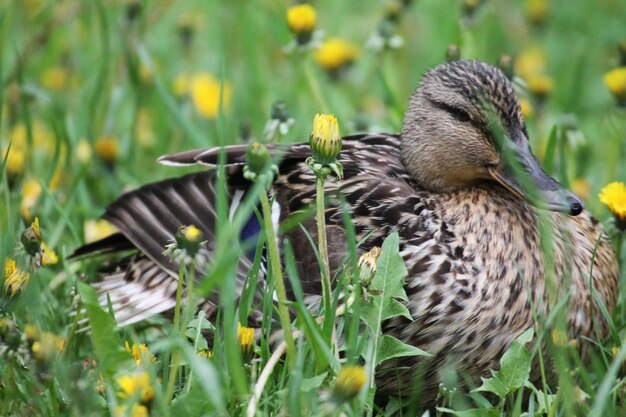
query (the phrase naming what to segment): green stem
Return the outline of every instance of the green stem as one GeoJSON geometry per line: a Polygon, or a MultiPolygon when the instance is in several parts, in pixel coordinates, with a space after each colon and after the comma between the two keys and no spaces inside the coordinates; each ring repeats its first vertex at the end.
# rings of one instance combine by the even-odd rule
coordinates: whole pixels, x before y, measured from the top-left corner
{"type": "MultiPolygon", "coordinates": [[[[324,185],[326,176],[323,174],[316,174],[316,195],[317,217],[318,241],[318,247],[322,263],[322,281],[323,299],[325,315],[329,314],[331,307],[331,302],[332,286],[329,265],[329,260],[327,242],[325,216],[325,198],[324,185]]],[[[329,323],[332,327],[331,345],[336,356],[338,353],[336,339],[336,329],[334,323],[329,323]]]]}
{"type": "Polygon", "coordinates": [[[287,306],[287,300],[285,286],[281,266],[280,258],[276,241],[274,228],[272,221],[271,210],[267,192],[263,189],[260,194],[260,198],[265,226],[267,245],[271,265],[271,269],[278,299],[278,311],[285,341],[287,346],[287,362],[292,369],[295,365],[296,351],[291,327],[291,323],[287,306]]]}
{"type": "Polygon", "coordinates": [[[305,73],[307,81],[314,98],[322,113],[328,113],[328,107],[321,93],[321,88],[320,90],[319,84],[313,72],[311,61],[307,59],[305,63],[305,73]]]}
{"type": "MultiPolygon", "coordinates": [[[[180,315],[183,283],[184,277],[184,266],[181,262],[179,269],[178,284],[176,296],[176,301],[174,315],[173,333],[177,333],[180,332],[180,315]]],[[[180,355],[178,350],[173,352],[173,353],[170,365],[169,376],[166,394],[166,400],[168,404],[171,403],[173,396],[175,382],[180,361],[180,355]]]]}

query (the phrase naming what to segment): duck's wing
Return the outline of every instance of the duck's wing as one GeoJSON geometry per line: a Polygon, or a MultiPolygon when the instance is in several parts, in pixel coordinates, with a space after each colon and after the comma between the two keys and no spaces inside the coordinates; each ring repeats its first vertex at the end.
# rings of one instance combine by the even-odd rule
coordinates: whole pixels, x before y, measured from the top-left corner
{"type": "MultiPolygon", "coordinates": [[[[216,170],[209,170],[150,184],[125,194],[107,208],[104,217],[120,230],[112,237],[79,248],[73,256],[125,253],[130,255],[96,287],[102,293],[109,293],[120,324],[129,324],[140,321],[150,315],[171,309],[175,296],[179,266],[178,262],[163,254],[166,245],[171,242],[179,226],[193,224],[202,231],[207,244],[202,253],[205,264],[209,264],[216,244],[216,170]]],[[[359,135],[346,138],[339,160],[344,164],[345,179],[339,183],[328,183],[329,194],[340,189],[347,194],[348,200],[358,206],[356,228],[366,230],[363,213],[378,204],[379,218],[383,217],[384,206],[383,195],[394,194],[394,182],[405,183],[399,157],[399,139],[392,135],[359,135]],[[388,184],[381,182],[382,177],[387,177],[388,184]]],[[[304,161],[310,154],[309,145],[300,144],[287,147],[274,146],[271,150],[280,160],[280,175],[274,187],[280,219],[285,219],[293,212],[301,210],[311,202],[314,194],[314,178],[304,161]]],[[[226,203],[231,214],[237,211],[251,184],[242,175],[246,146],[240,145],[219,149],[197,150],[180,153],[161,158],[161,162],[180,165],[195,163],[214,165],[223,158],[227,166],[226,203]]],[[[329,221],[329,238],[344,245],[341,211],[331,205],[327,213],[329,221]]],[[[241,254],[237,269],[237,290],[241,291],[252,265],[252,255],[241,254]]],[[[251,213],[241,232],[241,240],[255,239],[261,228],[255,214],[251,213]]],[[[304,269],[318,270],[317,260],[303,258],[300,263],[304,269]]],[[[339,264],[345,249],[337,245],[332,257],[333,264],[339,264]]],[[[316,291],[319,279],[310,274],[311,287],[304,290],[316,291]]],[[[258,286],[263,287],[264,276],[261,269],[258,286]]],[[[214,295],[207,300],[216,305],[218,296],[214,295]]],[[[198,271],[201,277],[205,271],[198,271]]]]}

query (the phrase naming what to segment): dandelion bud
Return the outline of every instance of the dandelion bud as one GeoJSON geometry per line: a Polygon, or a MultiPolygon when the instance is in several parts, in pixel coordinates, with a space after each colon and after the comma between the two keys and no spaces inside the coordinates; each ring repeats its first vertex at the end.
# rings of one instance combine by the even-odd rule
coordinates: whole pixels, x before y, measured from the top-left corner
{"type": "Polygon", "coordinates": [[[192,224],[188,226],[180,226],[176,234],[175,238],[177,245],[179,249],[184,249],[188,255],[193,257],[198,251],[202,242],[203,236],[202,231],[192,224]]]}
{"type": "Polygon", "coordinates": [[[258,175],[262,175],[268,172],[271,166],[271,154],[265,145],[256,142],[249,145],[246,151],[246,157],[247,163],[244,175],[248,180],[254,181],[258,175]]]}
{"type": "Polygon", "coordinates": [[[289,118],[289,113],[286,104],[284,100],[278,100],[273,103],[271,107],[270,114],[270,118],[276,120],[283,122],[287,121],[289,118]]]}
{"type": "Polygon", "coordinates": [[[600,201],[605,204],[614,216],[616,227],[622,232],[626,231],[626,185],[622,182],[612,182],[603,188],[600,193],[599,196],[600,201]]]}
{"type": "Polygon", "coordinates": [[[460,59],[461,58],[461,54],[460,49],[457,44],[451,44],[447,46],[446,55],[446,60],[447,62],[456,61],[460,59]]]}
{"type": "Polygon", "coordinates": [[[366,382],[366,376],[364,367],[355,365],[350,365],[341,368],[336,379],[333,396],[336,402],[340,403],[354,398],[360,391],[366,382]]]}
{"type": "Polygon", "coordinates": [[[294,5],[287,10],[287,23],[291,31],[296,37],[298,44],[302,45],[308,43],[311,39],[312,34],[316,23],[316,10],[309,4],[304,4],[294,5]]]}
{"type": "Polygon", "coordinates": [[[360,268],[360,277],[361,285],[368,286],[373,278],[377,270],[376,265],[377,260],[380,254],[380,247],[374,247],[368,252],[363,254],[359,259],[358,264],[360,268]]]}
{"type": "Polygon", "coordinates": [[[544,24],[546,20],[549,10],[549,4],[547,0],[527,0],[527,10],[529,21],[536,26],[540,26],[544,24]]]}
{"type": "Polygon", "coordinates": [[[342,148],[342,139],[340,135],[337,120],[335,116],[326,114],[316,114],[313,124],[313,130],[310,136],[310,145],[314,161],[323,165],[328,165],[335,162],[342,148]]]}
{"type": "Polygon", "coordinates": [[[617,68],[610,71],[604,75],[603,80],[605,84],[616,100],[620,107],[626,107],[626,66],[617,68]]]}
{"type": "Polygon", "coordinates": [[[98,139],[95,144],[95,151],[97,155],[107,166],[112,167],[116,162],[119,157],[119,147],[118,142],[116,137],[110,136],[105,136],[98,139]]]}
{"type": "Polygon", "coordinates": [[[31,256],[35,256],[41,252],[41,248],[42,238],[39,223],[38,217],[36,217],[31,226],[24,230],[21,236],[21,242],[24,248],[26,253],[31,256]]]}
{"type": "Polygon", "coordinates": [[[536,98],[539,102],[543,102],[547,97],[553,88],[553,81],[550,77],[543,75],[532,75],[527,78],[528,87],[530,91],[536,98]]]}

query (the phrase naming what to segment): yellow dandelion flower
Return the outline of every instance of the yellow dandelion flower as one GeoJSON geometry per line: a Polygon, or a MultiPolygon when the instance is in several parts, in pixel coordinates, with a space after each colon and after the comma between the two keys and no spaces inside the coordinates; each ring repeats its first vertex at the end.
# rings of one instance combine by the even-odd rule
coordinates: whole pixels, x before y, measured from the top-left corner
{"type": "Polygon", "coordinates": [[[85,139],[81,139],[78,143],[75,150],[76,157],[81,164],[87,164],[91,159],[92,153],[92,149],[90,143],[85,139]]]}
{"type": "Polygon", "coordinates": [[[117,383],[122,391],[118,394],[123,398],[130,398],[135,397],[139,398],[142,403],[148,403],[154,396],[154,392],[148,372],[143,371],[137,373],[124,375],[117,379],[117,383]]]}
{"type": "Polygon", "coordinates": [[[599,194],[600,201],[605,204],[618,221],[620,224],[626,222],[626,185],[622,182],[612,182],[604,187],[599,194]]]}
{"type": "Polygon", "coordinates": [[[212,351],[208,350],[209,349],[205,349],[200,351],[196,354],[200,357],[203,357],[208,359],[212,358],[212,351]]]}
{"type": "Polygon", "coordinates": [[[521,109],[522,115],[525,118],[531,118],[534,114],[534,108],[532,104],[529,99],[523,98],[519,100],[519,101],[521,109]]]}
{"type": "Polygon", "coordinates": [[[545,75],[540,75],[535,74],[527,76],[526,80],[528,84],[529,89],[533,94],[539,98],[543,98],[551,92],[553,88],[553,79],[545,75]]]}
{"type": "Polygon", "coordinates": [[[193,104],[199,114],[208,119],[214,119],[219,115],[220,105],[225,112],[229,110],[232,94],[232,88],[230,82],[226,82],[222,83],[212,75],[208,73],[203,73],[193,76],[190,82],[190,92],[193,104]]]}
{"type": "Polygon", "coordinates": [[[254,343],[255,332],[253,328],[245,327],[238,323],[238,341],[242,351],[245,353],[249,353],[251,350],[254,343]]]}
{"type": "Polygon", "coordinates": [[[27,324],[24,329],[24,335],[27,341],[31,343],[37,340],[39,337],[40,332],[37,326],[31,324],[27,324]]]}
{"type": "Polygon", "coordinates": [[[196,241],[202,238],[202,233],[196,226],[192,224],[185,228],[184,233],[185,238],[191,241],[196,241]]]}
{"type": "Polygon", "coordinates": [[[56,265],[59,261],[59,259],[58,255],[55,251],[48,247],[48,245],[44,242],[41,243],[42,255],[41,264],[44,266],[56,265]]]}
{"type": "Polygon", "coordinates": [[[626,104],[626,67],[622,67],[611,70],[604,75],[603,80],[605,84],[609,90],[613,95],[620,105],[626,104]]]}
{"type": "Polygon", "coordinates": [[[613,346],[611,349],[611,354],[614,358],[619,352],[620,348],[617,346],[613,346]]]}
{"type": "Polygon", "coordinates": [[[30,274],[27,272],[19,270],[14,259],[7,258],[4,264],[3,283],[4,292],[9,294],[12,298],[19,291],[23,289],[27,286],[30,279],[30,274]]]}
{"type": "Polygon", "coordinates": [[[331,38],[325,42],[315,51],[314,58],[319,65],[326,70],[332,72],[337,71],[353,63],[358,54],[357,47],[353,44],[338,38],[331,38]]]}
{"type": "Polygon", "coordinates": [[[532,47],[525,50],[516,57],[514,65],[515,72],[522,77],[525,78],[531,75],[543,73],[546,67],[546,55],[544,50],[539,47],[532,47]]]}
{"type": "Polygon", "coordinates": [[[60,91],[64,90],[67,86],[69,78],[69,74],[68,70],[62,67],[54,67],[45,70],[41,75],[40,80],[41,85],[47,90],[56,91],[60,91]]]}
{"type": "Polygon", "coordinates": [[[367,381],[367,377],[363,366],[353,365],[349,365],[341,368],[337,376],[333,393],[335,399],[340,402],[348,400],[356,396],[361,390],[367,381]]]}
{"type": "MultiPolygon", "coordinates": [[[[37,151],[41,151],[45,154],[49,154],[54,148],[56,142],[54,136],[42,121],[38,119],[34,119],[31,124],[31,131],[34,147],[37,151]]],[[[28,130],[25,123],[17,123],[10,132],[10,137],[12,140],[12,147],[21,148],[24,152],[28,144],[28,130]]]]}
{"type": "Polygon", "coordinates": [[[537,24],[541,24],[545,21],[549,11],[549,5],[548,0],[527,0],[526,7],[528,14],[529,19],[532,23],[537,24]]]}
{"type": "Polygon", "coordinates": [[[0,156],[3,160],[8,150],[8,156],[6,162],[6,171],[8,176],[13,179],[19,177],[23,173],[25,165],[26,157],[26,152],[25,147],[19,146],[14,142],[9,150],[8,146],[2,149],[2,154],[0,156]]]}
{"type": "Polygon", "coordinates": [[[342,148],[342,141],[337,120],[334,115],[326,114],[316,114],[313,123],[313,129],[310,135],[310,145],[314,161],[320,164],[325,165],[335,162],[342,148]]]}
{"type": "Polygon", "coordinates": [[[564,331],[553,329],[551,333],[552,341],[555,346],[560,347],[564,346],[569,344],[569,339],[567,335],[564,331]]]}
{"type": "Polygon", "coordinates": [[[36,204],[42,192],[42,188],[39,182],[33,178],[31,178],[24,182],[22,189],[22,198],[20,206],[20,212],[23,219],[27,222],[31,221],[32,214],[32,210],[36,204]]]}
{"type": "Polygon", "coordinates": [[[106,164],[111,166],[115,164],[119,156],[119,146],[117,138],[109,135],[110,136],[104,136],[98,139],[95,144],[95,151],[97,156],[106,164]]]}
{"type": "Polygon", "coordinates": [[[130,409],[130,411],[128,410],[128,406],[125,405],[117,406],[114,411],[114,415],[117,417],[128,417],[126,416],[135,417],[148,417],[149,415],[148,409],[146,406],[139,404],[133,404],[130,409]]]}
{"type": "Polygon", "coordinates": [[[135,361],[138,366],[142,366],[142,364],[148,364],[156,362],[156,357],[150,352],[145,344],[133,344],[131,348],[128,341],[125,341],[125,347],[126,351],[132,355],[135,361]]]}
{"type": "Polygon", "coordinates": [[[84,231],[85,243],[90,243],[102,239],[111,235],[117,232],[117,228],[107,221],[103,219],[98,220],[89,220],[85,222],[84,227],[84,231]]]}
{"type": "Polygon", "coordinates": [[[300,43],[304,43],[309,40],[316,24],[316,10],[309,4],[300,4],[289,7],[287,11],[287,23],[290,30],[298,39],[300,43]]]}

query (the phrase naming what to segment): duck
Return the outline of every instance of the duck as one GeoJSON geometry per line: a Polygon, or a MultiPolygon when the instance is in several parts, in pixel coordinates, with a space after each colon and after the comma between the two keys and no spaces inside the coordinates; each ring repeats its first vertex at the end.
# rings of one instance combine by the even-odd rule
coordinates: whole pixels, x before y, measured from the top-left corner
{"type": "MultiPolygon", "coordinates": [[[[382,363],[376,373],[378,392],[399,395],[415,392],[416,375],[421,375],[421,403],[427,406],[433,403],[445,370],[453,367],[474,382],[498,368],[500,358],[516,337],[535,324],[534,317],[547,317],[558,298],[567,297],[566,320],[568,338],[582,342],[579,349],[592,348],[583,341],[608,334],[608,325],[599,304],[611,314],[615,309],[618,287],[617,257],[601,225],[584,206],[582,200],[545,172],[531,150],[527,128],[513,84],[498,68],[479,61],[461,60],[443,63],[427,71],[409,100],[400,134],[361,134],[344,137],[338,160],[343,166],[343,180],[326,182],[326,194],[338,196],[345,206],[329,200],[325,210],[331,272],[340,270],[348,252],[341,207],[347,207],[361,252],[381,246],[387,235],[398,233],[400,253],[408,271],[404,286],[410,318],[399,316],[383,322],[383,332],[432,354],[428,359],[420,356],[391,359],[382,363]],[[542,232],[550,236],[547,250],[542,239],[542,232]],[[544,258],[544,251],[551,251],[551,263],[544,258]]],[[[104,306],[110,300],[119,326],[126,326],[174,308],[179,264],[162,253],[181,225],[195,224],[206,238],[205,265],[209,265],[216,238],[216,193],[219,164],[223,162],[229,219],[238,208],[252,186],[243,176],[247,146],[235,145],[222,148],[197,149],[164,156],[159,162],[170,165],[208,165],[209,169],[148,184],[121,196],[108,207],[103,217],[117,228],[118,233],[75,250],[74,257],[127,254],[94,285],[104,306]]],[[[314,218],[296,217],[315,202],[315,177],[305,160],[312,153],[307,143],[268,147],[279,156],[278,171],[270,190],[273,197],[272,220],[277,226],[295,218],[300,226],[285,231],[278,240],[292,246],[304,294],[321,295],[320,267],[307,235],[317,236],[314,218]]],[[[255,255],[242,250],[236,269],[237,289],[241,290],[255,255]]],[[[241,229],[240,239],[257,238],[261,226],[253,214],[241,229]]],[[[211,318],[218,310],[219,294],[210,294],[201,306],[211,318]]],[[[261,267],[258,287],[263,287],[264,275],[261,267]]],[[[540,376],[534,372],[530,378],[537,382],[540,376]]]]}

